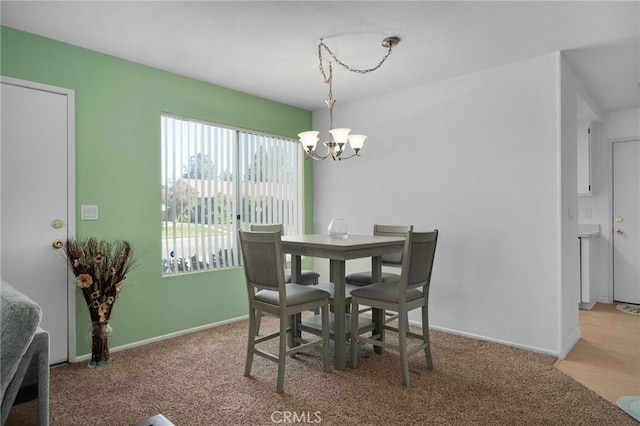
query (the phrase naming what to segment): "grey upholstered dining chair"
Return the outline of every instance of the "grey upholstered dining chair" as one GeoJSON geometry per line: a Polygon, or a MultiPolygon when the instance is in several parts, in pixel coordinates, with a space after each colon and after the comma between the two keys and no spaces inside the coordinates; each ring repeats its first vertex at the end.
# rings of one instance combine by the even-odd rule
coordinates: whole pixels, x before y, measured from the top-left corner
{"type": "MultiPolygon", "coordinates": [[[[301,270],[301,280],[295,284],[306,285],[318,285],[320,274],[314,271],[308,270],[301,270]]],[[[250,229],[252,231],[261,231],[274,232],[279,231],[284,236],[284,228],[283,224],[251,224],[250,229]]],[[[283,255],[283,262],[285,278],[285,283],[291,283],[292,271],[286,268],[286,259],[283,255]]],[[[259,333],[262,314],[258,311],[256,333],[259,333]]]]}
{"type": "MultiPolygon", "coordinates": [[[[300,282],[297,282],[297,284],[306,285],[317,285],[319,281],[320,274],[317,272],[309,270],[302,270],[300,282]]],[[[273,232],[278,231],[285,236],[283,224],[251,224],[250,229],[252,231],[269,231],[273,232]]],[[[290,283],[291,281],[292,274],[291,270],[285,268],[285,282],[290,283]]],[[[285,263],[286,266],[286,260],[285,263]]]]}
{"type": "Polygon", "coordinates": [[[328,293],[314,287],[285,282],[282,264],[283,253],[280,232],[259,232],[239,231],[249,303],[249,319],[248,342],[244,375],[250,376],[254,354],[278,363],[277,392],[282,394],[284,385],[285,360],[290,355],[315,347],[322,347],[324,371],[330,371],[329,344],[329,336],[328,293]],[[321,338],[308,341],[298,341],[287,349],[288,334],[292,334],[292,322],[300,312],[320,308],[322,323],[322,331],[321,338]],[[257,311],[279,317],[279,331],[260,337],[256,337],[257,311]],[[277,355],[258,348],[256,345],[275,338],[279,339],[278,351],[277,355]]]}
{"type": "MultiPolygon", "coordinates": [[[[373,234],[383,236],[405,237],[407,233],[413,230],[413,225],[388,225],[374,224],[374,229],[373,234]]],[[[371,270],[348,274],[345,278],[345,282],[350,285],[359,287],[374,284],[371,270]]],[[[402,265],[403,252],[386,254],[381,257],[382,266],[400,268],[402,265]]],[[[389,283],[397,283],[400,279],[400,274],[384,271],[383,270],[381,276],[382,282],[389,283]]],[[[388,311],[386,316],[388,321],[394,319],[396,316],[388,311]]],[[[369,308],[362,308],[360,313],[372,310],[369,308]]],[[[345,302],[350,303],[350,298],[345,302]]]]}
{"type": "MultiPolygon", "coordinates": [[[[406,226],[386,225],[374,224],[373,235],[404,237],[408,231],[412,231],[414,226],[410,225],[406,226]]],[[[345,283],[357,286],[363,286],[373,284],[372,271],[365,271],[348,274],[345,278],[345,283]]],[[[393,253],[382,256],[381,262],[383,266],[387,266],[399,268],[402,266],[402,252],[397,253],[393,253]]],[[[398,282],[400,279],[400,275],[395,273],[382,271],[382,282],[398,282]]]]}
{"type": "Polygon", "coordinates": [[[408,365],[408,357],[424,349],[428,370],[433,370],[433,364],[430,345],[428,311],[429,295],[429,290],[438,236],[438,229],[431,232],[414,233],[410,232],[405,243],[400,283],[380,283],[362,287],[351,291],[352,305],[352,312],[358,312],[358,305],[362,304],[377,309],[394,311],[398,313],[398,323],[397,327],[387,324],[382,325],[381,335],[367,337],[359,335],[359,319],[357,315],[352,315],[351,322],[351,366],[356,369],[357,363],[358,346],[363,343],[369,343],[376,346],[394,350],[400,352],[400,358],[403,382],[406,387],[410,387],[410,381],[408,365]],[[417,308],[422,308],[422,334],[413,333],[409,329],[408,312],[417,308]],[[385,338],[385,329],[398,333],[398,344],[389,343],[385,338]],[[409,338],[416,338],[421,340],[420,344],[409,347],[409,338]]]}

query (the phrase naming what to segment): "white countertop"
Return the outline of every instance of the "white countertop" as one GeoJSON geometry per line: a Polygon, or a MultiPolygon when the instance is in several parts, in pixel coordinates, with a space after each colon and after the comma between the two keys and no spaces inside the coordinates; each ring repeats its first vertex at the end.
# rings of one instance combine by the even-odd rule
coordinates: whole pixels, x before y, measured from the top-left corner
{"type": "Polygon", "coordinates": [[[600,224],[578,224],[578,237],[583,238],[589,238],[596,237],[600,235],[600,224]]]}

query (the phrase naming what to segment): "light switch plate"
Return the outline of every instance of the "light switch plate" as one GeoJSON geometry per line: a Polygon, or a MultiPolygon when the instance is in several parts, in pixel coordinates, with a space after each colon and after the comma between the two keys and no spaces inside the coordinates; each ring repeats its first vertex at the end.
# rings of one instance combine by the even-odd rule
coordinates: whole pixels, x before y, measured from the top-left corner
{"type": "Polygon", "coordinates": [[[81,205],[81,220],[98,220],[99,218],[99,209],[97,205],[81,205]]]}

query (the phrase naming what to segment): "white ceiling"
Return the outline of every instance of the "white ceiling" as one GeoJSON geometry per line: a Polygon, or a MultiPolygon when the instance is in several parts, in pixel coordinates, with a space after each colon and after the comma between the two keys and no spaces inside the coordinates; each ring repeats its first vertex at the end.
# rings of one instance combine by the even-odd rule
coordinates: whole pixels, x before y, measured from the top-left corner
{"type": "Polygon", "coordinates": [[[387,62],[377,71],[363,75],[348,72],[338,66],[334,67],[334,97],[341,102],[429,83],[557,51],[565,51],[567,60],[602,112],[640,108],[640,1],[585,1],[526,2],[396,1],[350,2],[326,1],[108,1],[3,1],[0,7],[2,24],[162,69],[311,110],[323,109],[328,88],[319,72],[317,45],[321,37],[340,59],[355,68],[374,67],[387,51],[379,45],[384,37],[395,35],[402,39],[387,62]]]}

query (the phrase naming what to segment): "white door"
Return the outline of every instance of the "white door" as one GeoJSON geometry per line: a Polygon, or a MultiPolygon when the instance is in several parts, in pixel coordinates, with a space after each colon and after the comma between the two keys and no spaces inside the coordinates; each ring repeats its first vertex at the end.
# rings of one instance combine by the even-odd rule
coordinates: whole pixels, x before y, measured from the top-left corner
{"type": "Polygon", "coordinates": [[[70,297],[69,272],[62,249],[52,247],[55,241],[65,241],[68,235],[73,232],[74,219],[73,203],[73,191],[69,191],[69,178],[73,179],[69,171],[75,169],[69,160],[68,149],[73,149],[73,126],[69,125],[73,109],[73,92],[63,94],[42,89],[46,86],[34,84],[36,88],[24,87],[9,79],[3,78],[0,92],[1,106],[1,235],[0,268],[2,279],[28,296],[41,306],[43,313],[41,327],[50,333],[50,365],[69,360],[70,311],[70,297]]]}
{"type": "Polygon", "coordinates": [[[614,301],[629,303],[640,304],[640,178],[640,141],[613,142],[613,233],[612,237],[613,245],[613,287],[614,301]]]}

